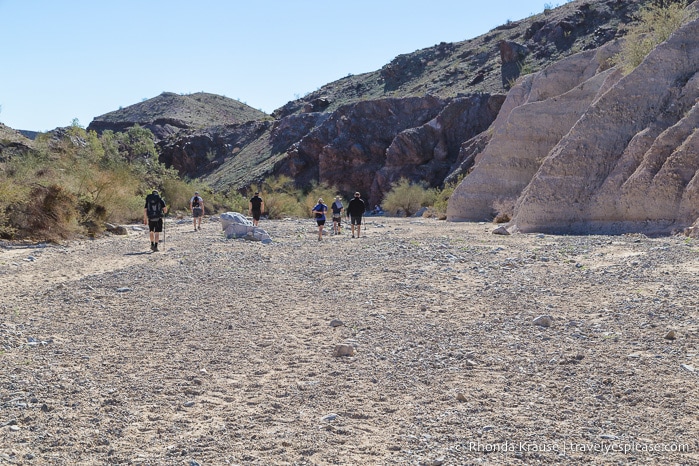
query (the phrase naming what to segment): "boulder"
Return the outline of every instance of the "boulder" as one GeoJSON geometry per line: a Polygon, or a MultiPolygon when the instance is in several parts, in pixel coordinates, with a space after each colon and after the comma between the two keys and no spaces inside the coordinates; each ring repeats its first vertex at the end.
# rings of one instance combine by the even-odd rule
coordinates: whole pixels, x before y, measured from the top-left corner
{"type": "Polygon", "coordinates": [[[226,212],[220,216],[220,219],[225,236],[229,239],[236,238],[241,238],[252,241],[259,241],[264,244],[268,244],[272,242],[271,238],[265,230],[259,227],[253,226],[253,223],[240,213],[234,212],[226,212]]]}

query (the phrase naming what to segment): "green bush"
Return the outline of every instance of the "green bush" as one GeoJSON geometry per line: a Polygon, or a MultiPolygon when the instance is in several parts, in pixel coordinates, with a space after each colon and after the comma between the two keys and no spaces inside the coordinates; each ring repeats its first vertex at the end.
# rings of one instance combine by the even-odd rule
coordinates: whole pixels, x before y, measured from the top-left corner
{"type": "Polygon", "coordinates": [[[634,23],[629,26],[620,53],[616,56],[614,61],[620,65],[625,73],[629,73],[638,66],[657,45],[667,40],[671,34],[691,18],[691,14],[686,9],[687,3],[683,0],[676,2],[654,2],[650,5],[642,8],[639,12],[634,23]]]}
{"type": "Polygon", "coordinates": [[[458,185],[461,183],[465,175],[460,175],[455,181],[448,183],[441,189],[435,190],[435,199],[433,205],[433,212],[436,217],[441,220],[446,219],[446,215],[449,199],[458,185]]]}
{"type": "Polygon", "coordinates": [[[435,191],[426,187],[420,183],[413,183],[402,177],[384,197],[382,204],[384,211],[394,215],[401,214],[405,216],[411,216],[417,212],[420,208],[432,205],[436,201],[435,191]]]}

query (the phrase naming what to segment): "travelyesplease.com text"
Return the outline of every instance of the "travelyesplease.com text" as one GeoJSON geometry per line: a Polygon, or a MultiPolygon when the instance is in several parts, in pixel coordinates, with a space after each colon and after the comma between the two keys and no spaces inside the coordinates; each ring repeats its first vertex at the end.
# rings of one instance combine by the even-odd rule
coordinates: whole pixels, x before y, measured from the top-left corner
{"type": "Polygon", "coordinates": [[[515,442],[486,443],[478,441],[456,446],[458,450],[464,452],[481,452],[485,453],[502,452],[547,452],[570,453],[599,453],[603,454],[616,453],[630,454],[635,453],[686,453],[690,452],[690,445],[677,443],[646,443],[630,442],[626,443],[618,442],[586,443],[563,442],[557,443],[515,442]]]}

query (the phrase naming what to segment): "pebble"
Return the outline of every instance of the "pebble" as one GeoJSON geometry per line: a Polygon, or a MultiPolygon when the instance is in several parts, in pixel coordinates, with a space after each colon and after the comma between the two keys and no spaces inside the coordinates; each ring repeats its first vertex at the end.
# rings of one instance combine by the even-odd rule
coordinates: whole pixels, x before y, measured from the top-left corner
{"type": "Polygon", "coordinates": [[[533,320],[533,324],[543,327],[550,327],[553,321],[553,317],[549,315],[540,315],[533,320]]]}
{"type": "Polygon", "coordinates": [[[675,330],[670,330],[664,337],[665,339],[670,340],[675,340],[676,338],[676,334],[675,330]]]}
{"type": "Polygon", "coordinates": [[[681,366],[680,367],[686,371],[691,372],[695,372],[695,368],[691,365],[685,364],[681,364],[681,366]]]}
{"type": "Polygon", "coordinates": [[[355,352],[355,348],[351,345],[345,344],[339,344],[335,346],[335,347],[333,355],[336,357],[351,356],[353,356],[355,352]]]}
{"type": "Polygon", "coordinates": [[[341,320],[337,319],[332,319],[334,320],[331,320],[329,325],[334,328],[337,327],[343,326],[344,324],[341,320]]]}

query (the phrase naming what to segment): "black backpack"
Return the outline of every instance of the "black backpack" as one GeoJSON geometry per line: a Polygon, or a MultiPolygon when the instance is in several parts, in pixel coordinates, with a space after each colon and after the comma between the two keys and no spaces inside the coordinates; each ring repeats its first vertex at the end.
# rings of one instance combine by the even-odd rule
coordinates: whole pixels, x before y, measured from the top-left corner
{"type": "Polygon", "coordinates": [[[146,198],[146,202],[147,216],[149,220],[159,220],[163,215],[162,204],[163,204],[162,200],[160,196],[155,194],[149,194],[146,198]]]}
{"type": "Polygon", "coordinates": [[[195,208],[199,208],[200,206],[199,197],[195,195],[192,201],[192,207],[195,208]]]}

